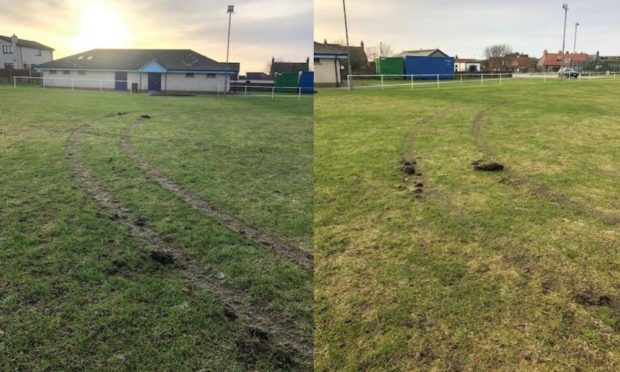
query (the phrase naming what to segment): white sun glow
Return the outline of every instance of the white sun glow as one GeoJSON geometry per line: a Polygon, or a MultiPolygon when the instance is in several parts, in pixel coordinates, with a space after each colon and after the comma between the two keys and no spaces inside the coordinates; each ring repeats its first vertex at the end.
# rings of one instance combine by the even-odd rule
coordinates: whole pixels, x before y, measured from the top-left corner
{"type": "Polygon", "coordinates": [[[80,20],[77,34],[70,44],[74,52],[79,52],[95,48],[118,48],[129,47],[132,37],[119,12],[104,2],[96,1],[86,3],[80,20]]]}

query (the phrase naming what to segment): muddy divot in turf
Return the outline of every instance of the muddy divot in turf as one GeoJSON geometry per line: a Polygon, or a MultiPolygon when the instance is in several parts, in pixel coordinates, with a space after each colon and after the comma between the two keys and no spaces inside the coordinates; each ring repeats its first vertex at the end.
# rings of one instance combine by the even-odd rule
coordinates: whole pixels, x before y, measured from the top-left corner
{"type": "MultiPolygon", "coordinates": [[[[612,215],[588,206],[584,203],[570,198],[546,186],[537,184],[525,177],[510,169],[504,169],[508,176],[499,180],[500,183],[513,186],[525,187],[530,190],[533,195],[547,200],[567,209],[579,214],[584,214],[590,217],[598,220],[608,225],[616,225],[620,224],[620,216],[612,215]]],[[[493,107],[489,107],[479,112],[475,117],[473,121],[473,132],[476,144],[485,157],[491,159],[501,165],[502,164],[484,139],[482,124],[487,114],[493,107]]]]}
{"type": "Polygon", "coordinates": [[[143,121],[139,119],[127,127],[121,137],[120,147],[129,157],[135,161],[139,168],[162,187],[171,192],[195,209],[215,219],[222,225],[235,232],[245,236],[254,241],[268,248],[298,264],[309,269],[313,269],[313,258],[311,253],[307,252],[296,246],[289,244],[283,242],[277,238],[269,235],[247,224],[236,217],[225,212],[210,202],[190,192],[182,185],[164,174],[156,168],[148,163],[134,148],[129,135],[129,131],[135,126],[143,121]]]}
{"type": "Polygon", "coordinates": [[[494,161],[489,161],[477,160],[473,162],[472,163],[473,169],[479,171],[494,172],[499,172],[504,170],[504,165],[494,161]]]}
{"type": "Polygon", "coordinates": [[[175,260],[174,261],[174,256],[171,252],[161,251],[151,251],[149,257],[154,261],[162,265],[166,266],[174,264],[175,260]]]}
{"type": "MultiPolygon", "coordinates": [[[[301,332],[295,325],[283,319],[282,315],[254,305],[251,295],[245,292],[228,286],[217,271],[197,265],[193,260],[183,254],[180,249],[164,241],[158,233],[146,226],[138,226],[140,218],[132,214],[128,208],[114,198],[97,178],[81,157],[79,146],[82,136],[91,124],[84,124],[70,133],[66,143],[67,161],[73,170],[76,180],[110,217],[111,221],[125,227],[130,235],[142,242],[143,246],[150,248],[150,258],[164,265],[172,265],[193,288],[210,292],[223,307],[224,316],[231,321],[240,321],[247,334],[252,335],[260,340],[260,349],[252,352],[278,365],[285,365],[290,369],[304,369],[312,365],[313,346],[311,336],[301,332]]],[[[123,271],[126,266],[119,262],[105,272],[114,275],[123,271]]],[[[245,354],[239,356],[245,359],[245,354]]]]}

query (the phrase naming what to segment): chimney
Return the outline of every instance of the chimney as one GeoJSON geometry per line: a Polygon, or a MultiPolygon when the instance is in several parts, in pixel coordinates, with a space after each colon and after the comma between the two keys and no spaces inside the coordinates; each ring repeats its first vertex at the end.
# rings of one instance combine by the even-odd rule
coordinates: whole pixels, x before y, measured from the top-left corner
{"type": "Polygon", "coordinates": [[[272,57],[272,66],[275,62],[275,57],[272,57]]]}
{"type": "Polygon", "coordinates": [[[362,49],[364,49],[364,43],[362,40],[360,44],[362,49]]]}
{"type": "Polygon", "coordinates": [[[324,40],[324,44],[327,44],[327,40],[325,38],[324,40]]]}
{"type": "Polygon", "coordinates": [[[18,42],[18,38],[14,33],[11,38],[12,44],[13,60],[15,69],[19,69],[22,68],[22,64],[19,58],[20,53],[19,53],[17,44],[18,42]]]}
{"type": "Polygon", "coordinates": [[[548,51],[546,48],[544,51],[544,55],[547,56],[548,52],[548,51]]]}

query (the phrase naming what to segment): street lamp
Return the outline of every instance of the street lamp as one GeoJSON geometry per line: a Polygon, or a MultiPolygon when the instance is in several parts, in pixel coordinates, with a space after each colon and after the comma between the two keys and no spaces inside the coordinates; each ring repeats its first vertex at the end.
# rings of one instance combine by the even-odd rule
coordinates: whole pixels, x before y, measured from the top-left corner
{"type": "Polygon", "coordinates": [[[574,44],[574,52],[572,60],[573,64],[573,69],[575,66],[576,46],[577,40],[577,36],[578,28],[580,25],[580,23],[576,21],[575,26],[574,44]]]}
{"type": "Polygon", "coordinates": [[[349,76],[353,75],[352,74],[351,59],[350,47],[349,43],[348,26],[347,20],[346,5],[345,0],[343,0],[343,4],[344,18],[345,24],[346,42],[347,46],[348,64],[348,78],[347,76],[348,84],[348,89],[351,90],[352,88],[351,79],[349,76]]]}
{"type": "Polygon", "coordinates": [[[564,64],[565,60],[565,45],[566,35],[567,15],[569,9],[567,3],[564,3],[562,7],[563,8],[565,13],[564,22],[563,44],[562,49],[562,57],[561,68],[564,64]]]}
{"type": "Polygon", "coordinates": [[[226,59],[226,63],[230,62],[229,61],[230,38],[231,30],[231,23],[232,15],[234,12],[234,5],[228,5],[227,12],[229,16],[228,33],[227,46],[226,59]]]}

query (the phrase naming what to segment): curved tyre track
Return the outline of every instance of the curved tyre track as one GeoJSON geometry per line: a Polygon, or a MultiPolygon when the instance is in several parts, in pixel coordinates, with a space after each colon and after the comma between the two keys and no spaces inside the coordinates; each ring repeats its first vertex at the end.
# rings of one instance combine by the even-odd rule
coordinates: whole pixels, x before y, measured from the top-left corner
{"type": "Polygon", "coordinates": [[[131,158],[135,161],[139,168],[148,175],[165,189],[173,193],[192,207],[215,219],[224,226],[259,243],[296,263],[309,269],[313,269],[313,257],[311,253],[307,252],[296,246],[287,244],[278,239],[248,225],[239,219],[223,211],[209,202],[201,198],[187,190],[179,183],[165,175],[156,168],[147,162],[136,150],[133,146],[128,131],[143,120],[136,120],[126,128],[121,138],[120,145],[121,149],[131,158]]]}
{"type": "Polygon", "coordinates": [[[422,172],[424,169],[421,163],[421,158],[417,152],[415,146],[415,142],[420,128],[432,122],[439,117],[450,115],[455,109],[454,105],[435,112],[414,122],[405,139],[401,149],[401,171],[404,171],[406,164],[412,164],[415,169],[415,174],[411,175],[405,175],[404,182],[414,185],[413,192],[415,196],[415,199],[421,199],[429,180],[423,176],[422,172]]]}
{"type": "Polygon", "coordinates": [[[74,171],[75,177],[84,188],[110,216],[120,224],[127,228],[129,234],[138,239],[152,251],[164,252],[172,256],[179,272],[186,280],[198,289],[207,290],[223,305],[225,312],[230,319],[239,319],[244,325],[249,335],[256,337],[262,341],[258,352],[286,360],[301,360],[303,365],[311,365],[313,352],[312,338],[298,330],[294,324],[283,321],[281,315],[272,313],[253,305],[251,296],[244,292],[230,288],[220,279],[217,271],[197,265],[182,253],[178,248],[167,243],[160,237],[158,233],[145,226],[128,208],[113,198],[88,167],[81,157],[78,147],[83,130],[88,129],[91,124],[84,124],[72,132],[67,139],[66,145],[69,162],[74,171]]]}
{"type": "MultiPolygon", "coordinates": [[[[596,219],[608,225],[616,225],[620,224],[620,217],[603,212],[590,207],[583,203],[572,199],[544,185],[537,184],[522,176],[517,172],[507,167],[504,172],[510,176],[501,183],[518,186],[525,186],[534,194],[539,197],[546,199],[572,211],[586,215],[596,219]]],[[[503,163],[494,153],[490,147],[485,141],[482,124],[487,114],[493,107],[489,107],[479,112],[475,117],[473,121],[473,132],[477,146],[484,155],[498,162],[503,163]]]]}

